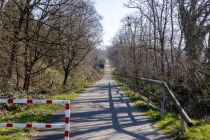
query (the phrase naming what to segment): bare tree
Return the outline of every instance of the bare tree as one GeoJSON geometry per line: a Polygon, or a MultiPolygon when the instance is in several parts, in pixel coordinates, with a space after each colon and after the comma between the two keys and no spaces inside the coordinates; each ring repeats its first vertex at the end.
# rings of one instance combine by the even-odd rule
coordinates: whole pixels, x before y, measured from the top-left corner
{"type": "Polygon", "coordinates": [[[1,14],[3,21],[2,31],[4,34],[0,40],[1,47],[0,48],[3,53],[2,58],[4,57],[7,70],[4,71],[6,75],[5,81],[13,81],[14,69],[16,74],[16,88],[19,89],[20,80],[23,80],[23,90],[28,90],[31,82],[31,78],[36,76],[45,71],[46,69],[55,65],[59,67],[60,65],[64,70],[64,81],[65,85],[70,72],[74,69],[84,60],[85,56],[101,42],[100,36],[102,28],[100,24],[100,17],[95,9],[94,4],[91,0],[84,1],[72,0],[60,0],[56,1],[52,0],[48,0],[44,1],[40,0],[9,0],[3,5],[1,2],[1,14]],[[9,57],[9,63],[8,60],[8,55],[9,57]]]}
{"type": "MultiPolygon", "coordinates": [[[[160,52],[159,50],[161,57],[161,71],[163,76],[165,72],[165,65],[164,58],[166,58],[166,62],[167,61],[167,57],[165,57],[165,52],[164,53],[165,45],[165,40],[166,30],[168,23],[169,17],[168,19],[169,11],[169,1],[167,0],[160,1],[152,0],[153,1],[148,0],[144,1],[138,0],[131,0],[126,6],[130,8],[134,8],[139,10],[141,14],[143,14],[153,25],[154,31],[154,35],[155,41],[157,37],[159,42],[160,48],[160,52]],[[144,5],[144,8],[141,6],[144,5]],[[159,36],[156,36],[157,35],[159,36]]],[[[154,49],[156,53],[156,45],[155,45],[154,49]]],[[[156,44],[156,42],[154,43],[156,44]]]]}
{"type": "Polygon", "coordinates": [[[97,46],[101,42],[100,38],[101,28],[100,21],[100,17],[97,13],[93,6],[91,1],[83,2],[80,1],[76,7],[69,7],[68,10],[73,12],[74,14],[70,13],[67,15],[67,19],[66,19],[69,24],[65,27],[66,29],[65,33],[67,36],[63,40],[67,43],[64,45],[60,45],[60,50],[62,66],[63,67],[64,75],[63,85],[67,85],[68,75],[69,77],[71,71],[77,67],[83,60],[89,52],[97,46]]]}

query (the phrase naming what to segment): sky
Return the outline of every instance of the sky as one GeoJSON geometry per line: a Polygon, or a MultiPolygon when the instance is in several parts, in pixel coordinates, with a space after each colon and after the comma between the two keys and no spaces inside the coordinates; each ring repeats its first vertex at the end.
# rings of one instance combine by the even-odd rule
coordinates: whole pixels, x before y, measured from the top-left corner
{"type": "Polygon", "coordinates": [[[103,18],[101,24],[102,22],[103,29],[103,33],[104,33],[103,37],[104,43],[103,41],[102,47],[103,49],[103,46],[107,46],[111,45],[111,40],[112,38],[120,28],[121,26],[121,22],[120,22],[122,18],[126,15],[127,15],[132,12],[132,10],[128,8],[126,8],[123,4],[127,3],[128,0],[95,0],[95,5],[98,12],[103,18]]]}

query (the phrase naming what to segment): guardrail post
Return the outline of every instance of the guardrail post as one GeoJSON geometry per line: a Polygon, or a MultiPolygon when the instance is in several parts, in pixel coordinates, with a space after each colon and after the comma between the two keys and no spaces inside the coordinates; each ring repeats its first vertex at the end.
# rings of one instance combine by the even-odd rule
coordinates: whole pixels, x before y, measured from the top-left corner
{"type": "Polygon", "coordinates": [[[152,85],[150,84],[148,89],[147,96],[147,107],[148,109],[150,104],[151,98],[150,94],[151,96],[152,94],[152,85]]]}
{"type": "Polygon", "coordinates": [[[184,123],[185,124],[183,117],[181,115],[181,126],[180,131],[182,135],[185,131],[184,123]]]}
{"type": "Polygon", "coordinates": [[[161,107],[161,118],[165,117],[164,116],[165,110],[165,91],[163,87],[162,90],[161,89],[162,93],[161,107]]]}
{"type": "Polygon", "coordinates": [[[150,92],[147,92],[147,108],[149,108],[150,100],[150,92]]]}

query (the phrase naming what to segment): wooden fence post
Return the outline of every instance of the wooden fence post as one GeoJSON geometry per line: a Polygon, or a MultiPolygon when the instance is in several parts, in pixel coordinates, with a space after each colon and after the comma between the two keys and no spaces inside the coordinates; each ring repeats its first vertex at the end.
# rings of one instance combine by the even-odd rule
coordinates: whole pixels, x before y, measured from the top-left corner
{"type": "Polygon", "coordinates": [[[182,116],[181,117],[181,127],[180,131],[182,135],[185,131],[185,127],[184,126],[185,122],[182,116]]]}
{"type": "Polygon", "coordinates": [[[147,92],[147,108],[149,108],[150,102],[150,92],[147,92]]]}
{"type": "Polygon", "coordinates": [[[149,109],[151,99],[152,93],[152,84],[149,84],[149,86],[147,94],[147,108],[149,109]]]}

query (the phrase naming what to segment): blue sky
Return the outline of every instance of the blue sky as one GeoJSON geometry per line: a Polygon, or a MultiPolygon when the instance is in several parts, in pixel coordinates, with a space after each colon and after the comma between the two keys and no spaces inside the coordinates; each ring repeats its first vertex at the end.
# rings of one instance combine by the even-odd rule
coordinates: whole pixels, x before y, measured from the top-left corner
{"type": "Polygon", "coordinates": [[[127,3],[128,0],[95,0],[95,4],[96,8],[99,13],[103,18],[102,22],[104,33],[103,38],[104,42],[103,45],[105,46],[110,45],[112,37],[113,37],[120,27],[121,26],[120,21],[124,16],[132,12],[132,10],[127,8],[122,5],[126,3],[127,3]]]}

